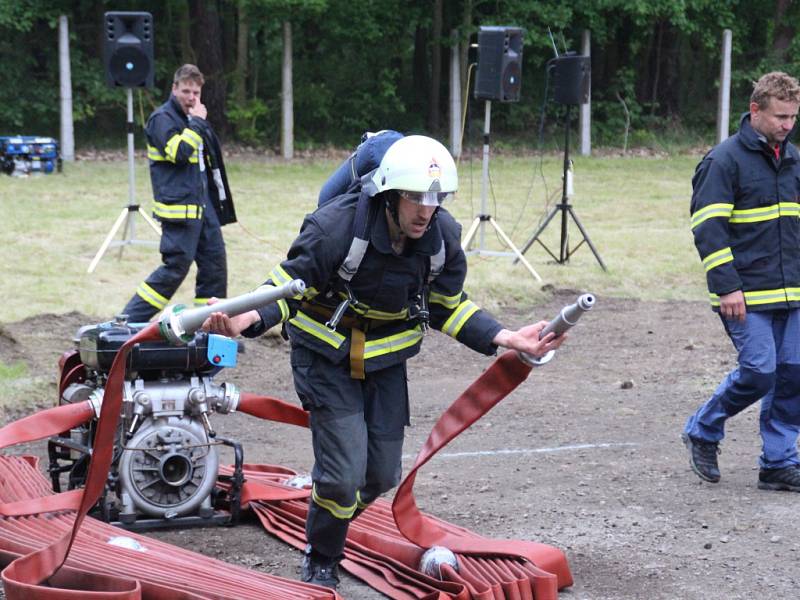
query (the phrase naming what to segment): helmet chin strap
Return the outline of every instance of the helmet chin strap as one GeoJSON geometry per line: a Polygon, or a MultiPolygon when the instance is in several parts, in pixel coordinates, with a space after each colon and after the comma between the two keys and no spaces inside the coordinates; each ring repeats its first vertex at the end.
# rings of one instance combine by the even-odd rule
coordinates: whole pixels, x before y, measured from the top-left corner
{"type": "Polygon", "coordinates": [[[395,224],[400,231],[402,231],[401,225],[400,227],[398,210],[399,196],[395,190],[387,190],[384,194],[384,202],[395,224]]]}

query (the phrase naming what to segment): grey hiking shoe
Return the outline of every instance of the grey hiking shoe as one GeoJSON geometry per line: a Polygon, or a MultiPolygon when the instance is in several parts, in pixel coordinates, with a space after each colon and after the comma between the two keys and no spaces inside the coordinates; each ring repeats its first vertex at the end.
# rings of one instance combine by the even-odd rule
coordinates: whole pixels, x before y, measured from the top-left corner
{"type": "Polygon", "coordinates": [[[715,483],[720,481],[721,475],[718,465],[717,456],[720,452],[718,442],[709,442],[692,437],[685,433],[681,436],[683,442],[689,451],[689,459],[692,470],[702,479],[709,482],[715,483]]]}
{"type": "Polygon", "coordinates": [[[334,589],[339,585],[338,567],[341,557],[332,558],[324,556],[313,550],[309,545],[306,549],[303,559],[301,573],[301,578],[303,582],[334,589]]]}
{"type": "Polygon", "coordinates": [[[793,465],[788,467],[777,469],[761,469],[759,472],[758,488],[765,490],[779,490],[796,492],[800,492],[800,465],[793,465]]]}

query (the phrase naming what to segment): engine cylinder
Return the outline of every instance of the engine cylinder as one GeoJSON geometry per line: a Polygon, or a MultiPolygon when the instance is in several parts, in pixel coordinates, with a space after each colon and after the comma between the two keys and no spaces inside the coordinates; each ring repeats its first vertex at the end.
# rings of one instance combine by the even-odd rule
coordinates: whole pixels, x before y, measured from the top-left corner
{"type": "Polygon", "coordinates": [[[121,497],[129,498],[139,512],[156,517],[170,518],[194,513],[211,492],[216,481],[219,461],[216,447],[209,444],[204,427],[194,419],[169,417],[146,422],[126,444],[119,463],[121,497]]]}

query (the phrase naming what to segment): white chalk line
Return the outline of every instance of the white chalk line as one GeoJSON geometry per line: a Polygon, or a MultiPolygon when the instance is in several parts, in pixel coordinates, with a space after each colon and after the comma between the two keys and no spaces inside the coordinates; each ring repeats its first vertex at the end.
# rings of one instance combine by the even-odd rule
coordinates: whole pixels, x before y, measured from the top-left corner
{"type": "MultiPolygon", "coordinates": [[[[539,448],[517,449],[506,449],[468,452],[438,453],[436,458],[455,458],[481,456],[510,455],[549,453],[590,449],[595,449],[638,446],[637,443],[624,442],[624,443],[577,444],[564,446],[539,448]]],[[[403,458],[408,459],[415,458],[415,455],[404,455],[403,458]]]]}

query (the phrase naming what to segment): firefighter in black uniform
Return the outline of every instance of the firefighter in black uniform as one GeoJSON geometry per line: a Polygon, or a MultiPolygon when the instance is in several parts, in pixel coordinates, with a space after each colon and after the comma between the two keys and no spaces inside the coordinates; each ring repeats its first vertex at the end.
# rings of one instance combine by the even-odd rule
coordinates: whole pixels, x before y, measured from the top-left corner
{"type": "Polygon", "coordinates": [[[439,204],[457,188],[457,170],[448,150],[438,142],[425,136],[409,136],[392,143],[377,169],[362,179],[363,190],[338,196],[307,217],[285,260],[270,272],[268,283],[281,284],[298,277],[308,286],[303,296],[231,318],[215,312],[204,327],[227,335],[254,336],[281,322],[292,344],[291,361],[296,391],[310,418],[314,456],[312,496],[306,525],[307,545],[301,577],[305,581],[334,588],[338,582],[337,566],[342,556],[349,522],[381,494],[399,484],[404,427],[409,424],[406,360],[418,353],[426,327],[433,327],[477,351],[492,356],[500,345],[539,357],[562,343],[551,334],[538,340],[545,321],[510,332],[470,300],[462,289],[468,265],[460,244],[460,225],[439,204]],[[356,212],[363,193],[376,208],[361,258],[351,261],[356,212]],[[337,308],[346,307],[343,318],[337,320],[337,308]],[[349,275],[342,268],[348,260],[351,267],[349,275]],[[432,265],[441,254],[441,267],[432,265]],[[428,273],[437,270],[431,282],[428,273]]]}
{"type": "Polygon", "coordinates": [[[123,311],[131,322],[144,322],[163,309],[186,277],[193,261],[197,264],[195,304],[205,304],[210,297],[225,297],[227,292],[227,267],[225,246],[220,226],[236,220],[218,141],[206,119],[207,111],[200,98],[204,77],[195,65],[184,65],[175,72],[170,98],[149,117],[145,128],[148,144],[148,155],[154,199],[153,215],[162,222],[161,246],[162,264],[141,283],[123,311]]]}

